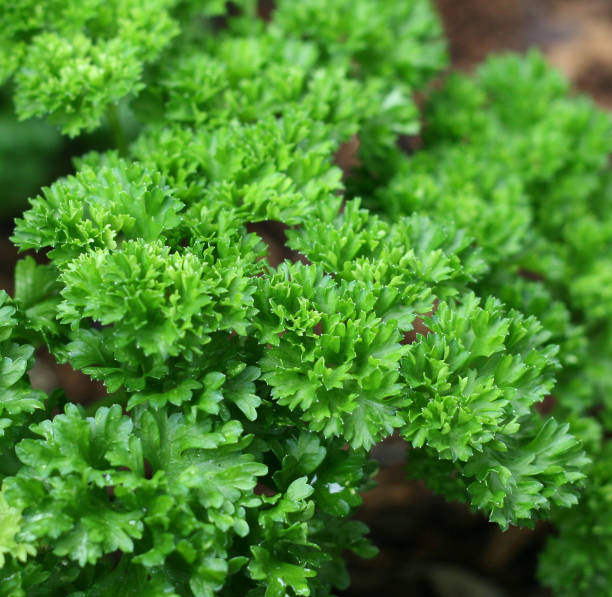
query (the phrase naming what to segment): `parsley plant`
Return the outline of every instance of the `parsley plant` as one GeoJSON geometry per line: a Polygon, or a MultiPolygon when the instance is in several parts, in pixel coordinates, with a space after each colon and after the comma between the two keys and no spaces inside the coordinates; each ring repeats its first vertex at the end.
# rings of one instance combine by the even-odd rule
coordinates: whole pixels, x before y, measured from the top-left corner
{"type": "Polygon", "coordinates": [[[20,118],[42,117],[71,138],[104,128],[114,131],[114,147],[76,158],[74,173],[42,189],[16,224],[13,241],[19,249],[39,252],[17,263],[14,298],[0,292],[0,595],[15,597],[95,596],[184,597],[325,597],[349,583],[341,554],[375,555],[363,524],[351,519],[376,470],[368,449],[395,433],[408,442],[408,473],[451,499],[463,500],[504,528],[553,517],[560,530],[542,557],[541,578],[561,595],[607,596],[612,585],[612,453],[603,438],[612,426],[612,196],[610,119],[586,99],[572,96],[564,79],[538,55],[493,57],[472,77],[450,74],[429,85],[447,64],[441,29],[428,0],[277,0],[271,15],[261,15],[256,0],[1,0],[0,71],[20,118]],[[48,394],[32,388],[27,374],[39,348],[105,385],[107,395],[97,402],[70,402],[60,389],[48,394]],[[252,224],[269,220],[286,225],[288,246],[299,257],[272,267],[252,224]],[[342,145],[359,139],[359,166],[344,177],[334,158],[342,145]],[[409,155],[400,149],[402,137],[421,134],[423,147],[409,155]],[[558,403],[554,416],[543,416],[533,407],[552,394],[558,403]]]}

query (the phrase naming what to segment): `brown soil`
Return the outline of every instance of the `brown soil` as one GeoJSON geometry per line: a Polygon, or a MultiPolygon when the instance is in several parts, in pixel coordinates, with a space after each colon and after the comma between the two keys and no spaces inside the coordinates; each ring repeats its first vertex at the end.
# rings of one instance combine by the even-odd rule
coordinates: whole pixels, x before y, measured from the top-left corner
{"type": "Polygon", "coordinates": [[[603,106],[612,108],[612,4],[607,0],[463,0],[435,0],[439,10],[442,15],[449,40],[453,65],[462,69],[470,70],[491,52],[524,51],[531,47],[538,47],[546,54],[550,61],[564,72],[573,82],[578,90],[590,94],[603,106]]]}

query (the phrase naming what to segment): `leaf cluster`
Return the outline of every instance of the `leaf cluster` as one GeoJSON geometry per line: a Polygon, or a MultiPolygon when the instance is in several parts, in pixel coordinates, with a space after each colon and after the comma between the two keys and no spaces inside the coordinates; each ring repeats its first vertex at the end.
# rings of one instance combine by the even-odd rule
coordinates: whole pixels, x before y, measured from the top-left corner
{"type": "MultiPolygon", "coordinates": [[[[504,528],[558,515],[577,502],[581,485],[593,481],[590,505],[605,502],[605,474],[586,455],[578,434],[594,457],[598,453],[597,424],[583,417],[608,383],[610,305],[607,263],[601,252],[612,240],[606,206],[597,198],[607,191],[608,120],[587,101],[569,97],[565,82],[536,55],[492,59],[474,78],[452,76],[426,100],[422,150],[408,158],[398,147],[400,136],[417,132],[420,118],[413,97],[446,62],[440,27],[427,1],[279,1],[267,21],[259,17],[257,2],[88,0],[81,2],[22,3],[8,10],[0,45],[15,50],[0,63],[3,77],[12,76],[19,117],[45,116],[70,136],[95,129],[105,120],[119,131],[130,113],[135,138],[117,137],[117,150],[90,152],[75,160],[75,172],[42,189],[17,224],[12,241],[22,250],[36,250],[44,259],[24,258],[17,267],[15,298],[0,295],[0,424],[4,466],[0,496],[0,594],[15,596],[95,595],[296,597],[329,595],[349,583],[341,553],[374,554],[363,525],[350,519],[376,471],[368,449],[395,433],[409,444],[409,473],[450,498],[464,500],[504,528]],[[25,375],[41,348],[104,385],[107,394],[96,403],[33,390],[25,375]],[[272,267],[253,223],[280,221],[295,259],[272,267]],[[335,161],[337,149],[350,139],[359,143],[360,168],[347,178],[335,161]],[[563,421],[539,415],[533,407],[554,391],[563,421]]],[[[589,573],[567,577],[592,587],[602,579],[598,560],[589,573]]],[[[582,540],[585,530],[566,540],[582,540]]]]}

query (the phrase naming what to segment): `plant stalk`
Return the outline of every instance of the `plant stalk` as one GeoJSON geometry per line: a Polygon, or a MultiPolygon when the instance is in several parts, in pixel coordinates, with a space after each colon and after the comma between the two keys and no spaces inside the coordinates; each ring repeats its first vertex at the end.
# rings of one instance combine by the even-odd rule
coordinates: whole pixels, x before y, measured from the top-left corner
{"type": "Polygon", "coordinates": [[[124,158],[127,154],[127,143],[126,138],[119,116],[117,104],[111,103],[108,108],[107,115],[112,132],[116,148],[118,149],[120,155],[124,158]]]}

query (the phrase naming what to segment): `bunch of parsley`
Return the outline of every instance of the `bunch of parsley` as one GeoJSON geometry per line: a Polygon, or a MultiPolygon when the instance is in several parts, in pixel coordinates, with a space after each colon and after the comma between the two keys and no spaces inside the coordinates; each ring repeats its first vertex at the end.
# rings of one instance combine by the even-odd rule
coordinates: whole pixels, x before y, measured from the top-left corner
{"type": "Polygon", "coordinates": [[[612,248],[610,120],[585,99],[571,97],[564,80],[537,55],[491,59],[473,78],[452,75],[433,92],[428,84],[447,64],[440,26],[427,0],[278,0],[269,16],[254,1],[188,0],[1,0],[0,79],[9,82],[19,118],[43,117],[71,137],[106,127],[114,132],[114,148],[76,158],[74,173],[43,189],[17,224],[12,241],[47,258],[25,258],[17,265],[14,298],[0,294],[0,440],[2,479],[0,498],[0,596],[325,596],[349,583],[341,552],[374,555],[363,524],[350,519],[376,470],[368,449],[395,432],[410,444],[408,472],[450,498],[464,500],[503,527],[553,516],[561,530],[542,559],[541,578],[564,595],[608,595],[612,546],[611,453],[602,439],[611,425],[612,271],[605,253],[612,248]],[[31,387],[26,373],[40,347],[104,385],[108,394],[98,402],[70,402],[60,389],[48,395],[31,387]],[[249,225],[272,220],[287,225],[287,244],[299,258],[273,267],[266,262],[267,247],[249,225]],[[345,179],[333,158],[350,139],[359,141],[359,166],[345,179]],[[409,157],[400,150],[398,140],[422,132],[423,148],[409,157]],[[539,415],[534,406],[552,393],[559,403],[554,417],[539,415]],[[425,129],[413,95],[423,93],[425,129]],[[567,565],[555,569],[561,552],[567,565]]]}

